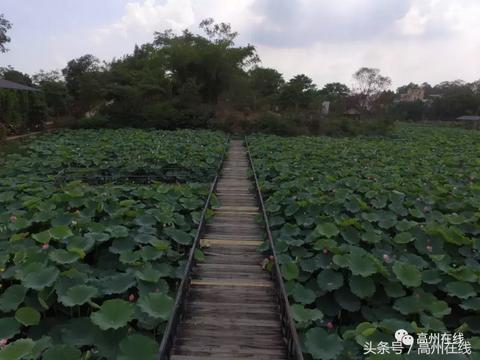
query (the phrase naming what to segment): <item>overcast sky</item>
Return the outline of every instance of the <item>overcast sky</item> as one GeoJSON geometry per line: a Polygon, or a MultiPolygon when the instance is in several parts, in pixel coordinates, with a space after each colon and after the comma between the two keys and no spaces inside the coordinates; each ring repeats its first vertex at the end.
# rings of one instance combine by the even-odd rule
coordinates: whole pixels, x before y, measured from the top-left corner
{"type": "Polygon", "coordinates": [[[383,74],[392,77],[394,87],[410,82],[428,82],[435,84],[441,81],[460,79],[472,81],[480,79],[480,0],[214,0],[0,0],[0,10],[12,23],[10,50],[7,54],[0,54],[0,66],[11,65],[23,72],[34,73],[41,69],[47,70],[63,68],[68,60],[89,53],[106,60],[131,52],[135,44],[141,44],[152,40],[154,31],[167,29],[180,30],[187,28],[195,30],[202,19],[212,17],[217,21],[229,22],[240,34],[239,43],[256,45],[263,66],[274,67],[284,74],[286,79],[300,72],[312,77],[320,87],[328,82],[339,81],[351,85],[353,72],[363,66],[380,68],[383,74]]]}

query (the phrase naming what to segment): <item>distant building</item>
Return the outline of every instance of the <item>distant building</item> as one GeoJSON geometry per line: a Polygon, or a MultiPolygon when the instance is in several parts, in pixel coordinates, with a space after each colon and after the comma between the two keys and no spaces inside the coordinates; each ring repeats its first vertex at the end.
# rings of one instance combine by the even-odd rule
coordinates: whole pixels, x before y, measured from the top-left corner
{"type": "Polygon", "coordinates": [[[355,118],[360,116],[360,112],[357,109],[351,108],[344,112],[344,116],[351,117],[355,118]]]}
{"type": "Polygon", "coordinates": [[[32,91],[37,92],[41,90],[39,90],[32,87],[17,83],[8,80],[0,79],[0,89],[7,89],[23,91],[32,91]]]}
{"type": "Polygon", "coordinates": [[[425,97],[425,89],[423,88],[409,88],[406,93],[402,94],[400,94],[400,98],[399,101],[402,102],[408,102],[423,101],[425,97]]]}
{"type": "Polygon", "coordinates": [[[462,122],[466,125],[471,128],[478,129],[480,129],[480,116],[472,115],[465,115],[457,118],[456,119],[456,120],[462,122]]]}

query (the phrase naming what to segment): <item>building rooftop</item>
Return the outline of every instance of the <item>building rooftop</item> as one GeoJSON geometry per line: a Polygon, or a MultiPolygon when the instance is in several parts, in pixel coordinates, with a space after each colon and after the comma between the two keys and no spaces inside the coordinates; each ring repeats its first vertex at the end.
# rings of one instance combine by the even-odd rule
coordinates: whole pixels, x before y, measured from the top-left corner
{"type": "Polygon", "coordinates": [[[24,91],[39,91],[39,90],[32,87],[17,83],[8,80],[2,79],[0,79],[0,89],[10,89],[24,91]]]}
{"type": "Polygon", "coordinates": [[[480,116],[470,115],[464,115],[466,116],[461,116],[457,118],[457,120],[464,121],[480,121],[480,116]]]}

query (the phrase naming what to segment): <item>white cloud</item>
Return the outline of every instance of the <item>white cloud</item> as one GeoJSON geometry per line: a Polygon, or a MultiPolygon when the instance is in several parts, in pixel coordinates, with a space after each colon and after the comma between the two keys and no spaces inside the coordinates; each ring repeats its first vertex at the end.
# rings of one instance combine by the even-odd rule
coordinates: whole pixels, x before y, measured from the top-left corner
{"type": "Polygon", "coordinates": [[[420,9],[417,6],[413,6],[403,18],[397,21],[398,26],[401,34],[406,35],[421,35],[425,32],[426,26],[429,20],[429,16],[426,14],[422,14],[420,9]]]}
{"type": "Polygon", "coordinates": [[[163,5],[154,0],[144,0],[144,3],[134,2],[130,2],[126,4],[125,11],[125,15],[117,22],[95,30],[93,33],[93,39],[98,45],[112,40],[112,38],[119,38],[128,39],[141,34],[143,35],[147,34],[151,36],[154,31],[166,29],[179,30],[186,28],[192,25],[195,19],[193,8],[190,0],[168,0],[163,5]]]}
{"type": "Polygon", "coordinates": [[[242,42],[249,41],[256,45],[264,65],[278,68],[288,78],[297,73],[304,73],[312,77],[320,86],[329,81],[341,81],[350,86],[352,73],[362,66],[379,67],[384,74],[392,77],[395,86],[412,81],[419,82],[427,81],[432,83],[460,78],[470,81],[480,78],[478,59],[480,52],[480,0],[343,0],[335,3],[325,0],[129,0],[124,7],[123,15],[113,22],[94,29],[88,28],[77,28],[71,33],[58,32],[42,37],[46,40],[37,46],[25,41],[29,48],[19,49],[4,56],[13,65],[23,65],[22,71],[36,72],[39,68],[61,68],[72,58],[90,53],[108,61],[132,51],[134,45],[152,41],[154,32],[171,28],[176,31],[186,28],[196,31],[201,20],[212,16],[216,21],[230,22],[234,30],[238,31],[242,42]]]}

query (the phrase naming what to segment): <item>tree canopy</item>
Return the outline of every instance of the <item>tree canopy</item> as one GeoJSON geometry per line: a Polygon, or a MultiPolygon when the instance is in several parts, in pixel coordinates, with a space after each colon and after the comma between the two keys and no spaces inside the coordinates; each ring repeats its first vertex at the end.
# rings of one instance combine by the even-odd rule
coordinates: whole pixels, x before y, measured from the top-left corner
{"type": "Polygon", "coordinates": [[[10,42],[11,40],[9,36],[7,34],[8,30],[10,30],[12,26],[11,22],[6,19],[4,15],[5,14],[0,14],[0,52],[3,53],[7,52],[9,50],[6,48],[6,44],[10,42]]]}

